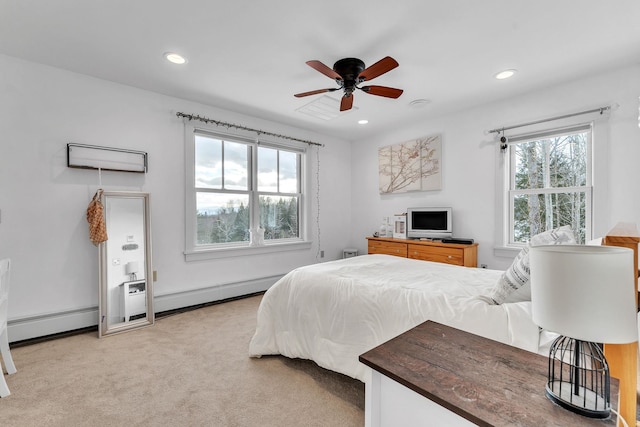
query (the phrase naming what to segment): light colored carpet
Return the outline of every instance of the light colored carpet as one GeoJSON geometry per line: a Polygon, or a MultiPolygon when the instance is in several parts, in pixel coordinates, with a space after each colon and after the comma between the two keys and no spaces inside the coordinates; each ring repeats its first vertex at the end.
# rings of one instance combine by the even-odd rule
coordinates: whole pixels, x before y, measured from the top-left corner
{"type": "Polygon", "coordinates": [[[88,333],[11,349],[18,372],[6,378],[12,395],[0,400],[0,426],[7,426],[248,426],[364,426],[364,386],[361,382],[320,368],[312,362],[275,356],[253,359],[248,357],[248,345],[255,329],[257,309],[262,296],[255,296],[161,318],[151,327],[101,339],[97,339],[97,333],[88,333]]]}

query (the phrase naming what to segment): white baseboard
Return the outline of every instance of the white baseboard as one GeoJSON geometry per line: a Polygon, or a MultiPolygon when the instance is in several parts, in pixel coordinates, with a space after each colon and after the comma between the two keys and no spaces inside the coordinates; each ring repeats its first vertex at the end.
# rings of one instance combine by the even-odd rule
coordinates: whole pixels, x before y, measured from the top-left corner
{"type": "Polygon", "coordinates": [[[98,311],[97,307],[92,307],[88,308],[80,309],[28,317],[18,319],[8,320],[7,327],[9,341],[13,342],[55,334],[97,325],[98,319],[98,311]]]}
{"type": "Polygon", "coordinates": [[[227,284],[194,290],[160,295],[154,295],[154,311],[157,313],[196,305],[214,301],[218,301],[259,292],[265,291],[283,276],[279,275],[254,280],[227,284]]]}
{"type": "MultiPolygon", "coordinates": [[[[8,320],[8,334],[10,342],[15,342],[94,326],[98,325],[98,307],[90,307],[67,311],[8,320]]],[[[195,290],[159,295],[154,295],[154,310],[157,313],[232,298],[259,292],[265,291],[283,276],[279,275],[249,281],[219,285],[195,290]]]]}

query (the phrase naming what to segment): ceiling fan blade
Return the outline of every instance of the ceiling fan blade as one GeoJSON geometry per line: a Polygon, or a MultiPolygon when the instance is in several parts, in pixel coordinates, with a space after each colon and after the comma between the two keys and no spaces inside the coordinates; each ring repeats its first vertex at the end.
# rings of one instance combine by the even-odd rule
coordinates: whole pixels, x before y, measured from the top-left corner
{"type": "Polygon", "coordinates": [[[398,98],[403,92],[403,90],[389,87],[372,85],[370,86],[364,86],[360,89],[365,92],[374,95],[386,97],[391,98],[398,98]]]}
{"type": "Polygon", "coordinates": [[[333,79],[343,80],[341,76],[331,68],[327,66],[321,62],[317,60],[311,60],[306,62],[306,64],[325,75],[333,79]]]}
{"type": "Polygon", "coordinates": [[[338,88],[330,88],[326,89],[322,89],[316,90],[300,93],[293,95],[296,97],[302,97],[319,94],[322,93],[330,92],[340,89],[338,88]]]}
{"type": "Polygon", "coordinates": [[[359,74],[358,78],[363,81],[366,80],[370,80],[383,74],[399,66],[398,61],[388,56],[368,67],[359,74]]]}
{"type": "Polygon", "coordinates": [[[340,111],[345,111],[351,109],[353,104],[353,94],[349,94],[342,97],[340,108],[340,111]]]}

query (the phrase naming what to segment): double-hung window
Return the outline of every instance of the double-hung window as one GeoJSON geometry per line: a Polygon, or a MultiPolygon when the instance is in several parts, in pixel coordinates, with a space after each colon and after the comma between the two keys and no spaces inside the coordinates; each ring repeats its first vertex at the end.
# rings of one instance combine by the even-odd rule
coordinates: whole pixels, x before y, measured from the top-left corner
{"type": "Polygon", "coordinates": [[[591,238],[592,198],[592,125],[580,125],[574,127],[554,130],[510,138],[507,150],[507,211],[507,245],[522,245],[529,241],[531,237],[541,232],[568,224],[573,229],[579,242],[583,243],[591,238]]]}
{"type": "Polygon", "coordinates": [[[186,253],[252,248],[267,248],[278,244],[303,242],[303,183],[302,174],[305,149],[278,145],[267,142],[260,142],[239,136],[230,136],[194,128],[186,133],[187,192],[186,211],[187,234],[186,253]]]}

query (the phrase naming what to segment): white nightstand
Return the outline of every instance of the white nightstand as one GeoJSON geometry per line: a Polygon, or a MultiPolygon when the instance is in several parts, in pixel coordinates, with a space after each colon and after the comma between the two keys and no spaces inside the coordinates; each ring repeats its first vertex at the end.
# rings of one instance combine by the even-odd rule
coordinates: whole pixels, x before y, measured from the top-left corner
{"type": "Polygon", "coordinates": [[[121,303],[122,311],[122,316],[125,322],[129,321],[131,317],[142,314],[146,314],[146,280],[137,280],[122,283],[121,303]]]}
{"type": "MultiPolygon", "coordinates": [[[[547,357],[431,321],[427,321],[359,356],[361,362],[371,368],[371,380],[365,384],[365,427],[426,426],[512,426],[533,427],[546,426],[614,427],[618,424],[614,415],[604,420],[584,417],[554,404],[544,395],[548,364],[547,357]]],[[[611,377],[611,404],[614,409],[618,407],[619,380],[611,377]]]]}

